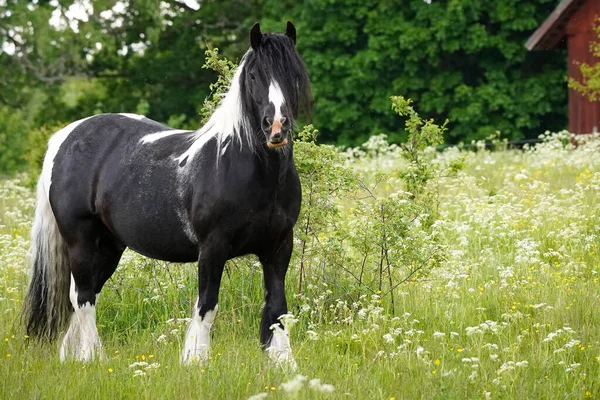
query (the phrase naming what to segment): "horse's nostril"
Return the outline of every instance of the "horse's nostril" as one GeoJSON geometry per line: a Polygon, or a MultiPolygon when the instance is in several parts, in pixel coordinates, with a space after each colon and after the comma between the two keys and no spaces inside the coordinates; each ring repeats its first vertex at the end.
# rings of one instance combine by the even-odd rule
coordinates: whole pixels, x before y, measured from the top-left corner
{"type": "Polygon", "coordinates": [[[272,118],[271,118],[267,116],[263,118],[263,127],[267,128],[272,126],[273,122],[272,118]]]}

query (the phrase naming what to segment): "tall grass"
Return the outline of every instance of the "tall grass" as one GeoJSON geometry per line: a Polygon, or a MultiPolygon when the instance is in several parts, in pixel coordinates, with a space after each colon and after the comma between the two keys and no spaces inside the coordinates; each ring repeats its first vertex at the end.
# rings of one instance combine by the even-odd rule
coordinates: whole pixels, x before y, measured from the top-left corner
{"type": "MultiPolygon", "coordinates": [[[[595,141],[575,148],[565,144],[564,136],[557,135],[529,151],[468,152],[465,169],[438,182],[439,211],[432,229],[446,250],[445,260],[425,278],[409,280],[397,288],[393,314],[388,295],[357,290],[355,279],[326,262],[306,269],[305,288],[297,294],[299,258],[295,257],[288,276],[289,304],[299,321],[290,334],[299,369],[294,374],[270,366],[259,348],[258,333],[262,301],[262,276],[259,264],[253,259],[229,262],[220,295],[219,313],[213,331],[211,358],[204,366],[181,367],[178,360],[196,286],[195,266],[161,263],[127,252],[116,273],[104,289],[98,305],[98,325],[107,359],[87,364],[58,362],[58,344],[47,346],[30,343],[18,321],[27,280],[28,235],[34,203],[32,191],[21,184],[30,180],[25,175],[0,182],[0,398],[246,398],[255,395],[271,398],[436,398],[440,399],[487,398],[598,398],[600,394],[600,315],[599,311],[600,158],[595,141]]],[[[393,166],[399,162],[394,151],[376,157],[364,158],[355,164],[366,172],[393,166]]],[[[458,148],[437,156],[440,163],[460,157],[458,148]]],[[[352,218],[351,203],[341,211],[344,219],[352,218]]]]}

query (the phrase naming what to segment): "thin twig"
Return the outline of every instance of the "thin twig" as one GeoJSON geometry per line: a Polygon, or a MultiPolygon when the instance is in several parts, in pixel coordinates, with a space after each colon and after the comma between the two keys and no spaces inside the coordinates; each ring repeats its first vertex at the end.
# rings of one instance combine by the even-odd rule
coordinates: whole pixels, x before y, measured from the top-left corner
{"type": "Polygon", "coordinates": [[[403,279],[395,285],[389,291],[385,293],[385,295],[389,294],[391,291],[395,289],[402,284],[410,280],[410,279],[415,273],[424,268],[426,263],[437,253],[437,251],[433,253],[419,266],[419,267],[413,270],[403,279]]]}

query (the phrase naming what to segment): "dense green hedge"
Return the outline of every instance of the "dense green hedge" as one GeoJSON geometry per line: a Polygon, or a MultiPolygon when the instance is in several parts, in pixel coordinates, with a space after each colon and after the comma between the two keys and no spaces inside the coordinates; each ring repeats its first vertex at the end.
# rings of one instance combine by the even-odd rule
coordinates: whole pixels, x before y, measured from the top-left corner
{"type": "MultiPolygon", "coordinates": [[[[237,61],[246,49],[249,26],[260,20],[264,31],[283,31],[286,19],[292,19],[298,28],[299,49],[310,70],[316,102],[313,124],[321,131],[320,141],[348,145],[363,143],[371,134],[387,133],[392,141],[401,141],[405,136],[402,119],[393,113],[388,103],[391,94],[413,98],[421,115],[441,121],[448,118],[448,142],[484,138],[497,130],[510,139],[535,136],[547,129],[555,131],[565,128],[567,113],[566,61],[564,51],[526,52],[524,41],[556,6],[558,0],[433,0],[430,5],[422,1],[360,0],[228,0],[203,2],[199,10],[193,10],[176,1],[137,0],[123,13],[107,19],[99,14],[116,4],[113,0],[94,1],[94,18],[78,23],[79,33],[68,29],[59,32],[49,29],[48,21],[55,7],[46,2],[32,3],[10,1],[0,7],[0,37],[8,37],[15,27],[29,26],[20,35],[15,54],[28,53],[27,59],[0,53],[0,174],[26,166],[26,136],[31,129],[42,126],[52,126],[100,112],[139,112],[176,127],[195,128],[200,124],[203,99],[209,94],[208,84],[216,79],[214,73],[203,68],[205,49],[217,46],[227,58],[237,61]],[[132,50],[143,42],[148,46],[142,55],[132,50]],[[122,18],[121,25],[113,28],[115,18],[122,18]]],[[[72,2],[61,3],[63,14],[72,2]]]]}
{"type": "Polygon", "coordinates": [[[402,123],[389,109],[388,96],[398,94],[413,98],[422,114],[441,120],[448,117],[450,141],[481,139],[499,130],[510,139],[536,136],[547,129],[556,131],[566,127],[567,119],[566,53],[562,51],[528,52],[524,46],[526,40],[556,6],[558,0],[434,0],[429,4],[419,0],[405,1],[383,0],[312,0],[283,2],[272,0],[264,10],[278,19],[287,14],[298,22],[299,46],[311,72],[317,104],[314,123],[320,130],[324,139],[342,144],[361,142],[370,134],[382,132],[392,133],[401,131],[402,123]]]}

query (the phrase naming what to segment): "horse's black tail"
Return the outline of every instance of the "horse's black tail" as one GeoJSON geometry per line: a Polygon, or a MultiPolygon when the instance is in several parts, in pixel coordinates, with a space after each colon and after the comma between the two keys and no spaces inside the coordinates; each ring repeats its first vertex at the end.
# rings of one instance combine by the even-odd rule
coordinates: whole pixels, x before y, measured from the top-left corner
{"type": "Polygon", "coordinates": [[[30,337],[51,340],[55,339],[57,335],[68,323],[72,310],[69,296],[70,284],[70,270],[68,252],[65,242],[58,229],[55,217],[51,208],[42,173],[37,186],[37,202],[34,221],[31,234],[31,268],[29,285],[23,307],[23,318],[26,325],[27,333],[30,337]]]}

